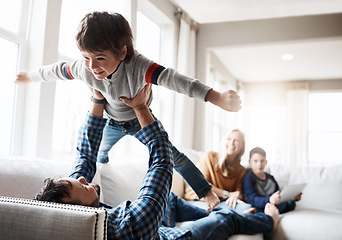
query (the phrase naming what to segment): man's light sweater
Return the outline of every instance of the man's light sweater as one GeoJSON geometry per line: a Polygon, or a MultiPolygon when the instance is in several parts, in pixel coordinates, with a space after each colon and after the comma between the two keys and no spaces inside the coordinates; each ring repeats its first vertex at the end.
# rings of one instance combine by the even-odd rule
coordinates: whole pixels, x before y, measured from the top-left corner
{"type": "MultiPolygon", "coordinates": [[[[47,82],[59,79],[64,80],[70,80],[77,79],[83,81],[89,86],[101,92],[106,99],[105,110],[110,117],[118,121],[125,121],[130,120],[136,117],[133,109],[125,105],[119,98],[123,96],[128,98],[132,98],[148,83],[156,84],[186,95],[190,97],[197,98],[204,101],[207,94],[211,88],[197,80],[179,73],[175,70],[171,68],[166,68],[153,62],[136,51],[135,54],[129,62],[121,62],[117,69],[110,77],[102,80],[97,80],[94,76],[85,66],[84,59],[80,59],[70,64],[64,62],[60,62],[47,66],[42,67],[39,69],[31,72],[31,77],[34,82],[47,82]]],[[[152,91],[147,104],[150,105],[152,100],[152,91]]]]}

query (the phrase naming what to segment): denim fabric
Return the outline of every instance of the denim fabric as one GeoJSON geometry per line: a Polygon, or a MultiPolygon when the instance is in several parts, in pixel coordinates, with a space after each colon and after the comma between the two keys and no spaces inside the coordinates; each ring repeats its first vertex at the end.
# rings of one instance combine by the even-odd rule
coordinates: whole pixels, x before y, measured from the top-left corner
{"type": "MultiPolygon", "coordinates": [[[[108,157],[108,153],[111,148],[124,136],[128,134],[133,135],[141,128],[137,118],[129,121],[121,122],[110,119],[104,129],[101,143],[98,154],[97,161],[102,163],[106,163],[109,161],[108,157]]],[[[199,198],[203,197],[208,193],[212,186],[208,183],[203,175],[193,163],[187,156],[180,152],[172,145],[171,149],[172,149],[175,170],[180,173],[180,174],[185,180],[194,190],[199,198]]]]}
{"type": "MultiPolygon", "coordinates": [[[[281,214],[294,210],[296,206],[296,204],[295,200],[288,200],[290,201],[282,202],[276,205],[277,209],[278,208],[280,214],[281,214]]],[[[264,209],[262,208],[255,208],[256,210],[256,212],[264,212],[264,209]]]]}
{"type": "Polygon", "coordinates": [[[230,236],[234,234],[250,234],[248,235],[259,233],[267,234],[271,232],[273,228],[273,219],[263,213],[251,214],[238,214],[237,212],[227,208],[213,210],[210,214],[206,211],[193,205],[171,192],[169,196],[162,222],[163,226],[174,227],[176,222],[193,221],[193,222],[180,229],[186,229],[191,231],[193,240],[212,240],[210,239],[218,240],[222,239],[225,240],[230,236]]]}
{"type": "Polygon", "coordinates": [[[175,223],[177,222],[194,221],[201,218],[208,216],[209,214],[205,209],[199,208],[195,206],[190,203],[172,192],[171,192],[169,196],[164,215],[162,222],[164,226],[171,227],[175,227],[175,223]]]}
{"type": "Polygon", "coordinates": [[[243,214],[241,215],[234,211],[227,208],[216,211],[213,211],[206,217],[200,219],[184,227],[186,229],[190,230],[192,234],[193,240],[226,240],[230,236],[237,234],[246,234],[251,235],[259,233],[267,234],[271,232],[273,228],[273,219],[269,216],[263,213],[251,214],[243,214]]]}
{"type": "Polygon", "coordinates": [[[276,205],[278,209],[280,214],[288,212],[294,210],[296,206],[296,204],[295,200],[288,200],[290,201],[282,202],[276,205]]]}
{"type": "Polygon", "coordinates": [[[103,131],[103,134],[101,143],[98,154],[97,161],[102,163],[106,163],[109,161],[108,157],[108,153],[111,148],[123,137],[126,135],[133,135],[141,129],[138,119],[134,119],[126,122],[121,122],[110,119],[107,123],[103,131]]]}
{"type": "MultiPolygon", "coordinates": [[[[252,208],[252,205],[247,203],[243,204],[244,203],[237,204],[235,209],[231,208],[229,208],[225,201],[224,201],[219,204],[219,205],[215,207],[215,210],[226,209],[228,209],[233,210],[239,214],[243,214],[244,211],[250,208],[252,208]]],[[[205,202],[201,201],[189,201],[192,205],[198,207],[202,209],[206,209],[207,208],[207,204],[205,202]]]]}

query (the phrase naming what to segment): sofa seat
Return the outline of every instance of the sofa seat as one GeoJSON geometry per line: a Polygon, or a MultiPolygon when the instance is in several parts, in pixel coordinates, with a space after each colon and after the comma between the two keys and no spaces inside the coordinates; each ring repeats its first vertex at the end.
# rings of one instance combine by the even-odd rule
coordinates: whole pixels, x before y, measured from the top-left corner
{"type": "Polygon", "coordinates": [[[281,215],[280,220],[279,226],[277,230],[273,235],[274,239],[280,239],[303,240],[320,240],[325,239],[327,240],[342,239],[342,231],[341,227],[342,219],[342,210],[325,209],[311,208],[307,208],[297,204],[295,211],[289,212],[281,215]]]}

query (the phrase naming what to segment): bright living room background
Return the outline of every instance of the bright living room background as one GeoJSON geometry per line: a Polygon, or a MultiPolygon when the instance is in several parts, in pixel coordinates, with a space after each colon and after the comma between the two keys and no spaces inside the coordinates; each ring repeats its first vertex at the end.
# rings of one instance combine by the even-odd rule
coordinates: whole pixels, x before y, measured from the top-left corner
{"type": "MultiPolygon", "coordinates": [[[[175,9],[167,10],[172,13],[168,15],[149,1],[99,1],[95,4],[91,1],[47,1],[41,0],[27,1],[15,0],[7,3],[1,9],[0,20],[0,48],[4,56],[1,60],[3,90],[0,94],[2,109],[4,113],[1,119],[1,129],[2,135],[0,155],[21,155],[57,159],[73,159],[76,133],[86,111],[89,97],[88,89],[81,82],[73,81],[69,83],[59,81],[47,84],[32,84],[28,86],[14,86],[13,82],[16,72],[20,69],[31,69],[60,60],[71,60],[80,56],[74,42],[74,35],[77,24],[86,12],[97,10],[110,10],[120,12],[130,20],[135,37],[137,50],[164,66],[177,68],[178,56],[182,53],[177,54],[179,29],[178,20],[173,14],[175,9]]],[[[341,90],[304,89],[305,96],[282,89],[277,91],[278,86],[266,83],[259,83],[272,91],[260,95],[266,97],[271,92],[275,95],[280,94],[286,97],[280,99],[277,95],[273,99],[279,99],[280,104],[270,103],[261,97],[256,98],[252,93],[265,93],[252,84],[241,85],[224,74],[212,55],[211,59],[212,65],[208,79],[201,80],[221,91],[231,88],[239,91],[243,101],[243,110],[239,113],[227,113],[216,107],[200,102],[192,106],[197,111],[199,107],[205,109],[203,117],[205,121],[203,126],[192,131],[205,131],[205,145],[193,148],[200,151],[216,150],[225,132],[232,128],[241,128],[246,134],[247,145],[246,152],[256,145],[264,147],[267,151],[269,162],[288,163],[302,165],[332,165],[341,163],[341,157],[338,151],[338,147],[342,141],[342,131],[341,126],[342,114],[338,104],[342,102],[341,90]],[[291,96],[304,99],[304,103],[295,102],[295,107],[300,104],[301,108],[290,116],[289,112],[296,109],[291,104],[291,96]],[[300,159],[302,162],[290,162],[286,159],[300,159]],[[291,158],[290,152],[297,155],[291,158]],[[304,115],[300,119],[297,114],[304,115]],[[305,120],[300,123],[298,119],[305,120]],[[299,140],[299,145],[295,143],[299,140]]],[[[176,127],[182,125],[179,115],[175,116],[177,95],[160,87],[154,87],[154,101],[151,107],[155,115],[162,121],[169,133],[172,140],[181,139],[188,134],[187,129],[182,132],[176,127]]],[[[126,138],[118,144],[114,152],[121,155],[133,152],[134,138],[126,138]]],[[[160,5],[170,6],[169,1],[160,1],[160,5]]],[[[245,153],[243,161],[247,161],[245,153]]],[[[195,122],[199,120],[193,117],[195,122]]]]}

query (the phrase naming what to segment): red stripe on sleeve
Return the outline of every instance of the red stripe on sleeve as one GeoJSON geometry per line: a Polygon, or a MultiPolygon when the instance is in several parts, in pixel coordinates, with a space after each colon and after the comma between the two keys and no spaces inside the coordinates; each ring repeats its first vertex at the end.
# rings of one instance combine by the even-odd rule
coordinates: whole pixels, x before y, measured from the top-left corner
{"type": "Polygon", "coordinates": [[[69,76],[73,79],[75,79],[70,70],[70,65],[68,65],[67,68],[67,72],[69,76]]]}
{"type": "Polygon", "coordinates": [[[152,83],[151,78],[152,80],[152,76],[155,70],[159,65],[160,64],[154,63],[148,68],[148,69],[146,73],[145,78],[146,83],[152,84],[150,83],[152,83]]]}

